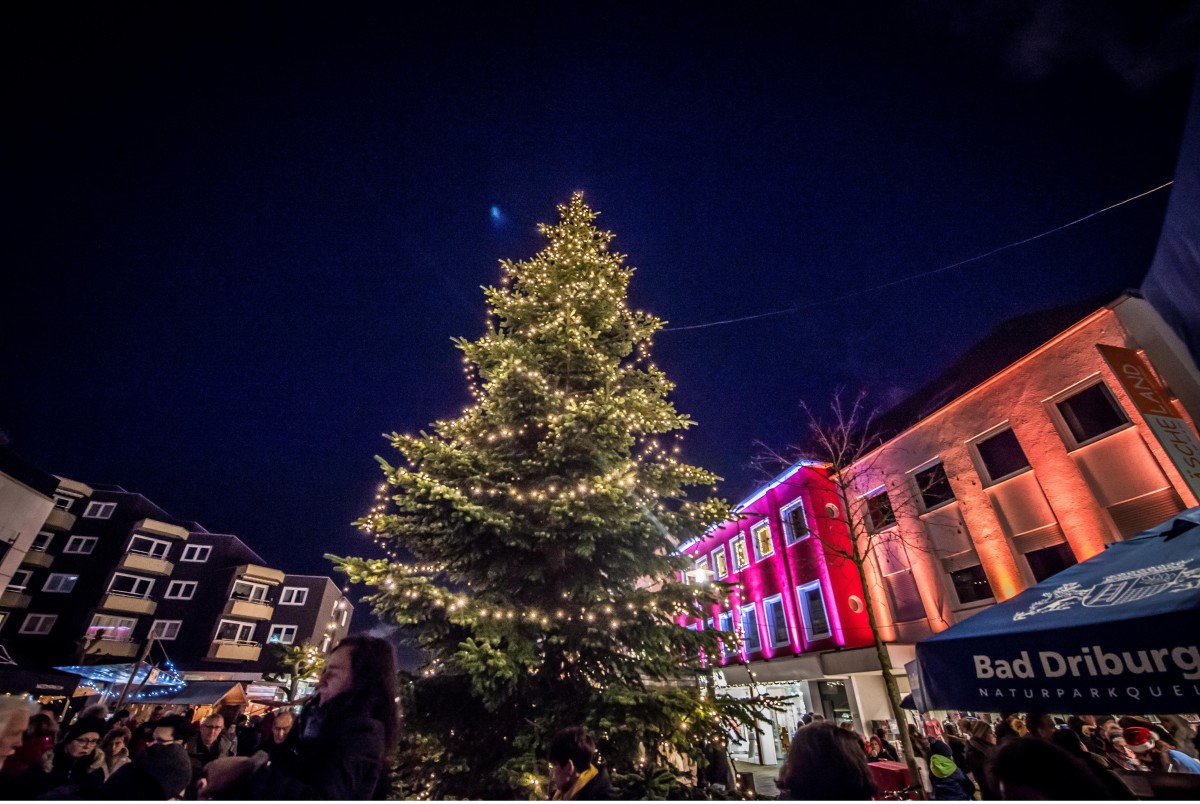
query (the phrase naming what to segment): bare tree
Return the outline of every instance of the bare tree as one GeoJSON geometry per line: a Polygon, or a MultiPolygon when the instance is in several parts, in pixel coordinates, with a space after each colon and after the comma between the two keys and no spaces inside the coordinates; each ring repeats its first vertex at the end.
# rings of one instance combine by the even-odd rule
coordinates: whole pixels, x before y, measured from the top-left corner
{"type": "Polygon", "coordinates": [[[840,504],[837,511],[814,512],[816,516],[843,525],[848,538],[830,538],[831,533],[840,533],[840,529],[818,529],[814,535],[821,541],[826,556],[834,563],[849,562],[855,569],[863,591],[865,608],[892,715],[898,726],[905,759],[914,784],[921,779],[901,702],[901,695],[876,610],[877,596],[883,592],[876,563],[881,550],[898,547],[922,551],[929,549],[923,541],[909,540],[895,524],[897,507],[916,504],[910,489],[886,488],[887,494],[863,501],[862,490],[878,485],[871,456],[879,456],[884,440],[874,424],[875,412],[866,407],[867,391],[861,391],[849,402],[840,388],[831,399],[827,417],[818,416],[806,402],[799,403],[806,421],[807,437],[802,445],[789,447],[785,456],[767,448],[759,461],[789,465],[800,459],[815,461],[826,466],[840,504]]]}

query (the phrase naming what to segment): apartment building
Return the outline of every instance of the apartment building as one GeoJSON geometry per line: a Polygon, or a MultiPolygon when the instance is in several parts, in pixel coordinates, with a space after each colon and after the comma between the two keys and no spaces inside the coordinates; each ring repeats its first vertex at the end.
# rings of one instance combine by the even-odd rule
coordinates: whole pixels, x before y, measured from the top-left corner
{"type": "MultiPolygon", "coordinates": [[[[0,443],[0,607],[3,607],[3,597],[31,544],[54,507],[53,495],[59,485],[56,478],[26,462],[6,446],[0,443]]],[[[0,629],[4,625],[0,619],[0,629]]]]}
{"type": "Polygon", "coordinates": [[[330,646],[346,634],[353,608],[332,580],[300,575],[291,583],[283,571],[265,565],[265,561],[237,536],[211,533],[196,522],[177,519],[143,496],[116,486],[88,485],[57,477],[48,512],[24,552],[0,602],[0,640],[27,663],[40,667],[129,663],[146,654],[151,637],[157,646],[151,657],[168,656],[186,677],[257,680],[271,660],[263,646],[272,640],[330,646]]]}

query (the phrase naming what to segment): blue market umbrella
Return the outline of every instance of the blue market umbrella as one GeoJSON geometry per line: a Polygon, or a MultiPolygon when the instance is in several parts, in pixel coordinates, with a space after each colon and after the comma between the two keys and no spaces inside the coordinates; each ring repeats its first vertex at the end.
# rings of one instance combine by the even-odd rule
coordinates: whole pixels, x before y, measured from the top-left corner
{"type": "Polygon", "coordinates": [[[1179,514],[1158,527],[1121,542],[1017,595],[917,644],[920,689],[929,707],[977,711],[1034,710],[1088,714],[1127,712],[1171,713],[1200,711],[1200,511],[1199,506],[1179,514]]]}

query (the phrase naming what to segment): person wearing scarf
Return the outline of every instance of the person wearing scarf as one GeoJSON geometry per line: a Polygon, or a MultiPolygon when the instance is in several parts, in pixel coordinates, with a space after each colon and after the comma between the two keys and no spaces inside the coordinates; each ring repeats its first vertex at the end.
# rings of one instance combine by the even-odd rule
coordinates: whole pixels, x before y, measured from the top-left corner
{"type": "Polygon", "coordinates": [[[568,727],[558,731],[550,741],[548,753],[551,766],[550,779],[554,792],[552,799],[565,801],[580,800],[608,800],[614,798],[614,792],[606,769],[595,765],[596,747],[591,737],[583,727],[568,727]]]}

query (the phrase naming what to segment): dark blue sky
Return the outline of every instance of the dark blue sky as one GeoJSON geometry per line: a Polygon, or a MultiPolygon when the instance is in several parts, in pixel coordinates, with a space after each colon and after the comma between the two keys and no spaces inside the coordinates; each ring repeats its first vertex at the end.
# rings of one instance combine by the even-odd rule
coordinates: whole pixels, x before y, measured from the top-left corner
{"type": "Polygon", "coordinates": [[[1006,316],[1138,285],[1150,261],[1168,196],[1165,191],[1043,240],[946,273],[834,303],[817,302],[964,259],[1068,222],[1172,178],[1195,62],[1196,3],[980,3],[928,2],[784,4],[715,8],[686,4],[580,9],[571,4],[439,4],[436,12],[405,4],[349,9],[280,3],[187,14],[93,6],[11,21],[5,276],[0,424],[15,450],[52,473],[139,490],[177,516],[240,535],[274,565],[293,571],[327,571],[322,552],[371,552],[349,523],[368,508],[380,477],[372,455],[387,450],[381,432],[415,430],[458,411],[468,398],[452,336],[478,336],[485,312],[479,286],[496,280],[498,258],[525,258],[541,247],[533,226],[582,189],[637,270],[632,301],[679,327],[814,302],[802,312],[709,329],[661,333],[656,360],[678,384],[676,403],[700,423],[685,440],[685,456],[729,478],[721,492],[736,501],[760,480],[748,466],[757,439],[780,446],[799,438],[798,400],[822,404],[835,386],[868,387],[881,406],[914,390],[1006,316]]]}

